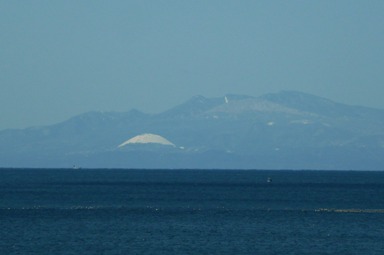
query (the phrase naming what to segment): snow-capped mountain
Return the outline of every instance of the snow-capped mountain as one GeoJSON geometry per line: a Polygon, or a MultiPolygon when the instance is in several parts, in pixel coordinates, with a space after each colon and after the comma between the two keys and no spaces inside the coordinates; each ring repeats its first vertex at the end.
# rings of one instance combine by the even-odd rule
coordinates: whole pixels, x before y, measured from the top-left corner
{"type": "Polygon", "coordinates": [[[384,170],[384,110],[342,104],[323,98],[295,91],[283,91],[283,92],[256,97],[237,95],[227,95],[216,98],[206,98],[202,96],[196,96],[184,103],[162,113],[151,115],[134,110],[124,113],[106,112],[108,113],[93,112],[80,115],[55,125],[21,130],[5,130],[0,132],[0,167],[68,167],[74,164],[84,167],[163,168],[236,168],[259,169],[365,169],[384,170]],[[161,142],[138,143],[133,141],[148,141],[144,139],[161,142]],[[129,146],[118,147],[126,141],[129,146]],[[151,134],[151,136],[139,137],[144,134],[151,134]],[[160,146],[169,143],[173,146],[160,146]]]}

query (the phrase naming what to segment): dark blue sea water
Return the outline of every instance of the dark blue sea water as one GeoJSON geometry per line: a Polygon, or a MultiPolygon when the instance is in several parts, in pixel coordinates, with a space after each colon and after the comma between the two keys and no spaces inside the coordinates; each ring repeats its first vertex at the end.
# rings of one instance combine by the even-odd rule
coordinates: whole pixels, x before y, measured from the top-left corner
{"type": "Polygon", "coordinates": [[[188,170],[104,170],[0,169],[0,254],[198,254],[384,254],[384,172],[326,171],[250,171],[188,170]],[[266,182],[270,176],[273,182],[266,182]]]}

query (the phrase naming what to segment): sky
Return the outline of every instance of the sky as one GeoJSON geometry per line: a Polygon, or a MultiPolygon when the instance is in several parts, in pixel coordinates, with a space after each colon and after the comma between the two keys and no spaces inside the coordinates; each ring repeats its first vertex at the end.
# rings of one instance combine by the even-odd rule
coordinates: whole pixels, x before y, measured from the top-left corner
{"type": "Polygon", "coordinates": [[[0,130],[54,124],[88,111],[128,111],[134,108],[147,113],[158,113],[182,103],[195,95],[202,95],[206,97],[219,97],[229,93],[255,96],[287,90],[296,90],[328,98],[338,102],[384,109],[384,1],[324,0],[320,1],[252,0],[231,1],[223,0],[122,0],[98,1],[56,0],[12,1],[0,0],[0,130]]]}

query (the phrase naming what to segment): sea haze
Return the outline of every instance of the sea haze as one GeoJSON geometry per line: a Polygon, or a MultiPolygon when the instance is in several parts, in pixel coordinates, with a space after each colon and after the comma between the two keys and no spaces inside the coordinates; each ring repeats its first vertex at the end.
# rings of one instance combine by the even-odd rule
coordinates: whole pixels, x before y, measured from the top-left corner
{"type": "Polygon", "coordinates": [[[342,170],[384,170],[384,110],[342,104],[321,97],[294,91],[283,92],[254,97],[242,95],[227,95],[215,98],[196,96],[184,103],[159,114],[148,114],[135,110],[121,113],[113,112],[89,112],[54,125],[15,130],[4,130],[0,132],[0,167],[56,167],[109,168],[136,168],[247,169],[319,169],[342,170]]]}
{"type": "Polygon", "coordinates": [[[0,254],[20,254],[222,254],[382,254],[384,247],[382,240],[384,233],[384,172],[358,171],[253,171],[219,170],[123,170],[23,169],[0,169],[0,254]]]}

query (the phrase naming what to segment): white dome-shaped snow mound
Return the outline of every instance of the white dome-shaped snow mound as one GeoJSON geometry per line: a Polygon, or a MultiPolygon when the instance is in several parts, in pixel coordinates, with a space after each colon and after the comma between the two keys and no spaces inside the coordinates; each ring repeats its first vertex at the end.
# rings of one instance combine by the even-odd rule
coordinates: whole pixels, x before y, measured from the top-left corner
{"type": "Polygon", "coordinates": [[[127,145],[130,144],[146,144],[150,143],[157,144],[173,146],[175,146],[175,144],[174,144],[165,138],[159,135],[153,134],[143,134],[134,137],[124,142],[117,147],[122,147],[127,145]]]}

